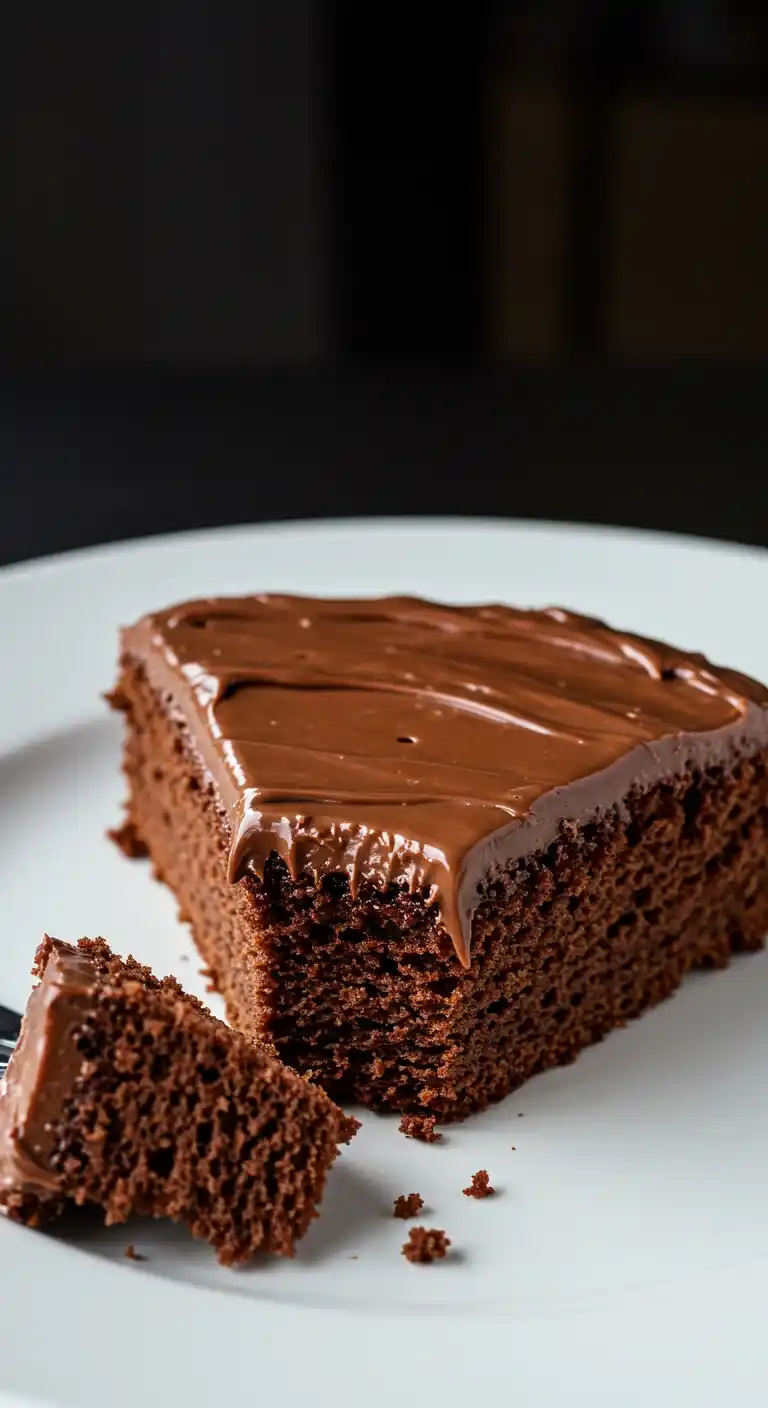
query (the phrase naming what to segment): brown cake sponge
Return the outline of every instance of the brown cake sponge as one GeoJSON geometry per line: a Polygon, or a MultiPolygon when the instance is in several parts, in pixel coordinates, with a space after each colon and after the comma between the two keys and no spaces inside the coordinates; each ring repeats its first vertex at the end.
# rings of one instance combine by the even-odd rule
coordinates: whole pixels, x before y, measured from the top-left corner
{"type": "Polygon", "coordinates": [[[246,1260],[260,1249],[289,1257],[313,1219],[340,1142],[347,1142],[358,1127],[319,1089],[312,1086],[211,1015],[172,978],[159,979],[132,958],[117,958],[102,939],[82,939],[75,947],[46,937],[37,954],[33,972],[39,981],[30,996],[20,1038],[0,1094],[0,1204],[12,1218],[36,1226],[59,1214],[70,1203],[102,1207],[107,1224],[125,1222],[132,1214],[163,1216],[185,1223],[194,1235],[210,1242],[224,1265],[246,1260]]]}

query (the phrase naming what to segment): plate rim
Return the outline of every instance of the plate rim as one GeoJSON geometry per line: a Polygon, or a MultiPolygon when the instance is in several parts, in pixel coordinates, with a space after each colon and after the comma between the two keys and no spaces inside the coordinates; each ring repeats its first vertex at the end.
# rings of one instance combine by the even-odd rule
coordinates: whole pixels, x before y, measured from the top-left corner
{"type": "MultiPolygon", "coordinates": [[[[657,1356],[644,1369],[664,1360],[685,1392],[692,1363],[671,1344],[670,1322],[684,1302],[687,1321],[697,1320],[700,1357],[695,1372],[705,1369],[710,1384],[728,1385],[734,1366],[723,1340],[728,1287],[732,1287],[740,1349],[754,1308],[755,1333],[762,1324],[755,1310],[766,1287],[765,1262],[670,1285],[649,1306],[648,1293],[639,1291],[607,1310],[604,1304],[532,1309],[511,1319],[509,1307],[482,1308],[483,1322],[469,1313],[464,1327],[466,1359],[490,1352],[503,1325],[505,1354],[539,1369],[539,1387],[545,1391],[552,1366],[544,1361],[553,1326],[563,1357],[583,1372],[594,1370],[583,1401],[601,1405],[615,1402],[620,1362],[599,1366],[600,1344],[611,1333],[627,1344],[642,1319],[655,1339],[657,1356]],[[746,1295],[754,1302],[745,1317],[746,1295]]],[[[202,1344],[215,1325],[217,1357],[226,1343],[239,1375],[242,1371],[242,1336],[249,1333],[264,1368],[279,1377],[282,1344],[299,1322],[308,1360],[315,1354],[313,1383],[326,1382],[337,1403],[357,1402],[359,1397],[341,1398],[333,1356],[349,1335],[350,1321],[361,1350],[377,1356],[377,1382],[365,1388],[364,1401],[373,1408],[403,1394],[403,1362],[387,1362],[380,1349],[402,1332],[403,1316],[388,1312],[353,1317],[348,1311],[222,1295],[213,1289],[171,1281],[137,1270],[129,1276],[120,1268],[119,1294],[121,1318],[142,1326],[145,1346],[156,1364],[168,1372],[168,1311],[178,1299],[186,1325],[170,1337],[178,1354],[195,1335],[202,1344]]],[[[664,549],[768,565],[768,551],[756,546],[654,531],[543,520],[422,516],[287,520],[276,523],[241,524],[132,538],[34,558],[0,567],[0,612],[10,588],[40,582],[51,592],[63,572],[96,572],[117,562],[128,573],[146,553],[162,556],[176,550],[221,547],[242,538],[378,534],[382,536],[518,534],[639,542],[664,549]]],[[[50,1348],[60,1353],[71,1383],[62,1385],[63,1398],[41,1396],[39,1384],[24,1385],[23,1343],[32,1328],[10,1274],[0,1277],[0,1330],[12,1348],[0,1358],[0,1393],[6,1389],[5,1376],[9,1363],[21,1377],[8,1385],[8,1393],[32,1393],[34,1401],[60,1408],[82,1379],[82,1367],[66,1342],[76,1324],[72,1306],[61,1306],[61,1282],[70,1280],[67,1264],[76,1251],[83,1271],[73,1271],[72,1281],[91,1280],[99,1304],[101,1333],[109,1343],[109,1285],[118,1267],[39,1235],[8,1227],[20,1250],[12,1256],[32,1262],[40,1273],[34,1320],[45,1316],[54,1327],[50,1348]],[[46,1265],[64,1268],[49,1280],[46,1265]]],[[[435,1391],[435,1363],[448,1327],[456,1321],[435,1311],[418,1314],[422,1393],[435,1391]]],[[[450,1378],[438,1386],[443,1404],[464,1403],[474,1381],[453,1363],[450,1378]]],[[[211,1401],[198,1393],[213,1381],[207,1359],[203,1378],[195,1366],[184,1366],[184,1399],[190,1407],[211,1401]]],[[[140,1397],[146,1402],[167,1401],[168,1385],[157,1399],[150,1379],[129,1384],[130,1393],[108,1400],[118,1408],[140,1397]]],[[[768,1380],[768,1360],[759,1360],[754,1339],[749,1367],[759,1390],[768,1380]]],[[[237,1391],[238,1381],[218,1365],[216,1382],[223,1391],[237,1391]]],[[[640,1368],[636,1380],[645,1402],[652,1381],[640,1368]]],[[[285,1401],[304,1401],[310,1383],[305,1377],[299,1398],[285,1401]]]]}
{"type": "Polygon", "coordinates": [[[436,514],[432,515],[374,515],[253,521],[137,535],[37,555],[0,566],[0,581],[13,576],[20,579],[27,574],[79,565],[98,565],[101,558],[130,556],[148,549],[164,550],[204,543],[223,542],[244,535],[288,536],[297,532],[321,535],[328,532],[353,535],[357,532],[383,531],[409,534],[422,531],[530,532],[563,536],[604,537],[620,540],[639,540],[660,546],[719,552],[743,559],[768,560],[768,547],[706,536],[622,525],[551,519],[436,514]]]}

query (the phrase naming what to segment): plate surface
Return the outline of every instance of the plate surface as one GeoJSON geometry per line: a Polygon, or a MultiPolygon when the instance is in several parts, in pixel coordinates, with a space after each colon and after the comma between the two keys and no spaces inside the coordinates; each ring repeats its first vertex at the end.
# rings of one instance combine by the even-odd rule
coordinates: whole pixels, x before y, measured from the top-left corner
{"type": "MultiPolygon", "coordinates": [[[[768,956],[740,957],[725,974],[694,975],[676,998],[585,1054],[573,1067],[542,1076],[484,1115],[448,1130],[440,1146],[403,1140],[395,1120],[364,1114],[363,1130],[332,1173],[322,1213],[292,1263],[264,1262],[239,1272],[226,1271],[179,1229],[146,1223],[106,1231],[88,1218],[75,1218],[51,1236],[0,1223],[0,1391],[55,1405],[251,1403],[261,1398],[318,1405],[495,1402],[613,1405],[765,1403],[768,1384],[764,1321],[768,1300],[768,1088],[768,956]],[[454,1248],[445,1263],[413,1268],[398,1254],[408,1226],[391,1218],[392,1199],[415,1190],[426,1199],[421,1222],[446,1229],[454,1248]],[[461,1191],[477,1168],[488,1168],[498,1196],[476,1203],[461,1191]],[[147,1259],[125,1260],[129,1240],[147,1259]]],[[[23,1007],[32,955],[44,930],[66,939],[97,933],[206,997],[197,957],[169,894],[150,879],[146,865],[126,862],[103,835],[120,810],[119,729],[98,698],[113,681],[117,629],[145,610],[195,595],[281,589],[331,594],[408,591],[456,600],[566,605],[705,652],[716,660],[768,678],[768,642],[760,608],[768,599],[768,555],[711,544],[598,530],[408,521],[221,531],[121,545],[7,570],[0,575],[0,818],[1,1002],[23,1007]]]]}

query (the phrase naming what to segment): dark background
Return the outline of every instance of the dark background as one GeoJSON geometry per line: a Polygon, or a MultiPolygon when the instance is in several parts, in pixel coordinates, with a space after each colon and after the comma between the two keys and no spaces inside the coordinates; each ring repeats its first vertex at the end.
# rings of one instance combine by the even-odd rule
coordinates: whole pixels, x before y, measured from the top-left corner
{"type": "Polygon", "coordinates": [[[28,0],[9,26],[4,47],[4,178],[0,185],[0,561],[142,533],[234,522],[318,515],[448,513],[564,518],[679,530],[768,545],[768,9],[762,0],[478,0],[458,7],[309,0],[157,0],[155,5],[28,0]]]}

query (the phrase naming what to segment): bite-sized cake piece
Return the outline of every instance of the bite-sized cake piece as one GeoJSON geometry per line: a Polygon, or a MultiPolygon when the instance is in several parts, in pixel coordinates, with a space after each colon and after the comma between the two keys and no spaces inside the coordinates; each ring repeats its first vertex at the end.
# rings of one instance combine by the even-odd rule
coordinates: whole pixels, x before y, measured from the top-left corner
{"type": "Polygon", "coordinates": [[[485,1170],[479,1170],[472,1175],[470,1185],[463,1190],[465,1195],[476,1199],[483,1199],[489,1196],[493,1196],[496,1190],[491,1186],[488,1172],[485,1170]]]}
{"type": "Polygon", "coordinates": [[[400,1195],[394,1200],[393,1217],[407,1220],[417,1215],[424,1205],[422,1197],[417,1193],[411,1193],[407,1195],[400,1195]]]}
{"type": "Polygon", "coordinates": [[[409,1262],[416,1264],[428,1264],[446,1257],[451,1242],[442,1229],[426,1229],[422,1227],[411,1228],[407,1241],[402,1247],[402,1253],[409,1262]]]}
{"type": "Polygon", "coordinates": [[[326,601],[279,596],[194,601],[145,618],[123,634],[121,676],[111,702],[126,715],[127,849],[143,846],[173,891],[225,999],[231,1021],[336,1095],[372,1106],[452,1118],[482,1107],[542,1069],[561,1063],[674,990],[690,967],[725,964],[734,950],[758,948],[768,927],[768,691],[749,679],[663,644],[620,632],[563,610],[521,611],[500,606],[448,607],[417,600],[326,601]]]}
{"type": "Polygon", "coordinates": [[[410,1114],[404,1115],[398,1128],[400,1133],[405,1134],[409,1138],[432,1144],[440,1142],[443,1134],[436,1128],[436,1117],[431,1115],[410,1114]]]}
{"type": "Polygon", "coordinates": [[[215,1018],[171,978],[159,980],[134,960],[115,957],[102,939],[81,940],[76,947],[46,937],[38,952],[34,972],[39,981],[30,995],[19,1042],[0,1090],[0,1204],[11,1217],[35,1227],[61,1213],[69,1203],[101,1206],[108,1224],[125,1222],[131,1214],[171,1217],[213,1245],[225,1265],[247,1259],[260,1249],[289,1256],[314,1217],[330,1165],[357,1127],[330,1099],[215,1018]]]}

